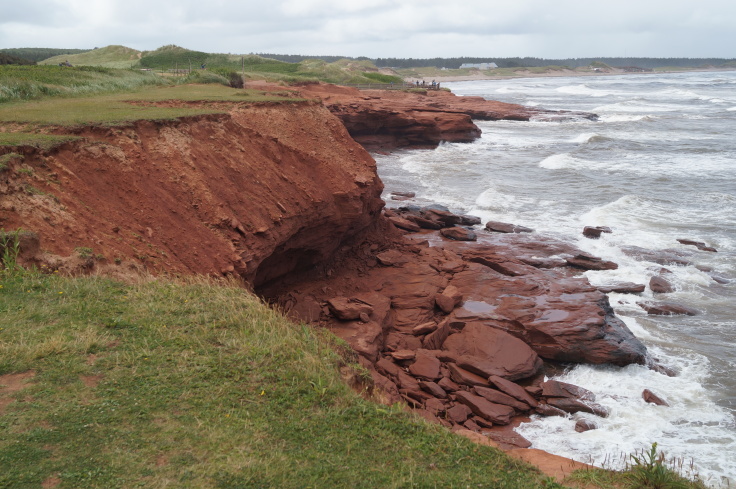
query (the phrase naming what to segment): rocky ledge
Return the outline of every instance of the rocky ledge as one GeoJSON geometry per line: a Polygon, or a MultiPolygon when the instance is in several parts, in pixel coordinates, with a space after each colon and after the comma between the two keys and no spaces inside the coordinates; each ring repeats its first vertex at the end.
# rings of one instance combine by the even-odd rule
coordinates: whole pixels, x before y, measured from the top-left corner
{"type": "Polygon", "coordinates": [[[530,445],[507,427],[531,413],[563,416],[580,412],[606,417],[607,411],[585,389],[544,379],[549,367],[559,362],[624,365],[650,363],[646,349],[611,309],[607,296],[581,275],[587,262],[594,265],[601,262],[571,245],[552,238],[526,232],[477,231],[476,241],[459,241],[440,231],[476,221],[470,216],[459,216],[439,207],[419,210],[409,207],[400,212],[387,210],[384,231],[364,238],[331,264],[324,277],[295,277],[263,291],[295,318],[328,328],[357,351],[361,362],[372,374],[376,392],[387,402],[404,402],[433,422],[487,434],[505,447],[530,445]],[[424,223],[416,228],[404,224],[424,223]]]}
{"type": "Polygon", "coordinates": [[[328,109],[341,120],[353,138],[367,148],[376,150],[403,147],[435,147],[441,142],[470,142],[480,137],[481,131],[472,120],[509,120],[526,121],[530,120],[597,119],[595,114],[579,112],[545,110],[467,96],[459,97],[448,91],[440,90],[414,90],[410,91],[362,90],[326,84],[310,84],[299,89],[303,96],[320,98],[328,109]]]}

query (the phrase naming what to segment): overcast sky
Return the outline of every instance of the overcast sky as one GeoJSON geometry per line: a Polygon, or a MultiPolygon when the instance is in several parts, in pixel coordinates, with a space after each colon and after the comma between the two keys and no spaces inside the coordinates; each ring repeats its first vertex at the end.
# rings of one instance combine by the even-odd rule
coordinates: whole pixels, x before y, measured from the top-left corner
{"type": "Polygon", "coordinates": [[[612,1],[566,0],[165,0],[0,0],[0,48],[23,47],[88,48],[118,44],[141,50],[152,50],[166,44],[176,44],[190,49],[210,52],[364,56],[371,57],[502,57],[527,56],[553,58],[642,56],[647,57],[736,57],[736,0],[616,0],[612,1]]]}

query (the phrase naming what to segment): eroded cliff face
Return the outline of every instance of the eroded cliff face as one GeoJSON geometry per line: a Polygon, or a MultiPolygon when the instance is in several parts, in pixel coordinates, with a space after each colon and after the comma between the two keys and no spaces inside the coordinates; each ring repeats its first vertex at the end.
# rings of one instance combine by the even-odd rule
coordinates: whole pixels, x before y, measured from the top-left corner
{"type": "MultiPolygon", "coordinates": [[[[513,424],[514,415],[562,415],[583,410],[605,416],[605,411],[579,391],[568,395],[545,384],[542,360],[623,365],[648,362],[646,349],[613,313],[604,294],[579,275],[582,267],[604,265],[569,245],[530,233],[528,238],[515,235],[522,227],[506,225],[510,237],[498,237],[494,225],[478,233],[466,227],[480,224],[480,220],[432,207],[383,212],[382,187],[373,159],[351,134],[366,144],[418,146],[434,141],[471,139],[480,135],[470,118],[530,118],[533,111],[519,106],[455,97],[450,94],[366,94],[340,87],[317,85],[304,88],[303,93],[325,101],[277,105],[234,105],[228,113],[162,122],[143,121],[124,127],[78,129],[83,139],[46,152],[25,148],[0,175],[0,227],[33,231],[41,237],[41,251],[26,241],[23,260],[74,274],[100,268],[187,274],[233,275],[241,277],[294,318],[326,327],[351,344],[387,402],[406,402],[429,420],[457,429],[479,431],[513,424]]],[[[493,435],[509,446],[523,446],[529,442],[503,431],[493,435]]]]}
{"type": "Polygon", "coordinates": [[[459,97],[448,91],[418,89],[410,92],[395,90],[362,90],[326,84],[310,84],[299,89],[303,96],[320,98],[329,109],[340,118],[354,139],[370,149],[377,150],[412,147],[416,148],[434,147],[443,142],[470,142],[480,137],[481,131],[472,120],[506,120],[527,121],[533,118],[538,120],[597,119],[596,114],[566,111],[553,111],[468,96],[459,97]]]}
{"type": "MultiPolygon", "coordinates": [[[[344,241],[374,223],[383,205],[380,196],[382,189],[372,157],[350,137],[342,123],[318,103],[234,107],[229,113],[164,122],[141,121],[127,127],[83,129],[80,134],[85,140],[68,144],[47,154],[26,149],[23,161],[15,165],[27,168],[26,172],[7,171],[0,175],[0,226],[9,229],[21,228],[39,233],[42,249],[55,256],[88,255],[103,263],[126,262],[156,272],[215,274],[238,274],[256,286],[294,270],[325,261],[344,241]]],[[[64,267],[63,262],[47,257],[48,267],[64,267]]]]}

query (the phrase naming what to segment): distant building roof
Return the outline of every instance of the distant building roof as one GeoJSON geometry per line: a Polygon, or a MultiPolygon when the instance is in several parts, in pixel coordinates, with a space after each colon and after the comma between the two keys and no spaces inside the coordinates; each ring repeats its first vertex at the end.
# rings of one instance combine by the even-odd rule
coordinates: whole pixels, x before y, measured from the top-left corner
{"type": "Polygon", "coordinates": [[[496,63],[463,63],[460,67],[461,69],[466,68],[475,68],[483,70],[499,68],[498,67],[496,63]]]}

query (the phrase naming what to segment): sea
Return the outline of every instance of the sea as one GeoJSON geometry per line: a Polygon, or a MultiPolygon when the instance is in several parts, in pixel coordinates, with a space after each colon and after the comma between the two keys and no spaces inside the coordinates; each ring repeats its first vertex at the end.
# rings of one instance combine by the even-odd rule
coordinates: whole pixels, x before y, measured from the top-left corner
{"type": "Polygon", "coordinates": [[[609,299],[619,317],[661,362],[679,372],[672,378],[638,365],[624,367],[577,365],[553,377],[591,390],[612,414],[595,420],[599,428],[577,434],[574,418],[536,417],[516,429],[539,449],[599,466],[618,468],[655,443],[670,464],[686,476],[700,478],[712,487],[736,487],[736,72],[655,73],[580,77],[547,77],[442,83],[459,96],[474,96],[546,109],[593,112],[599,120],[475,121],[484,133],[473,143],[445,143],[432,150],[414,150],[375,155],[388,204],[391,191],[415,191],[417,203],[438,203],[482,218],[520,224],[576,244],[579,248],[619,264],[618,270],[585,272],[592,285],[623,281],[647,284],[663,265],[635,259],[622,251],[630,245],[656,250],[671,249],[693,253],[688,258],[701,267],[668,265],[676,292],[656,297],[649,289],[640,296],[611,293],[609,299]],[[636,303],[645,299],[677,302],[700,311],[697,316],[648,316],[636,303]],[[581,235],[584,226],[609,226],[613,232],[595,241],[581,235]],[[666,407],[644,403],[641,394],[646,387],[670,404],[666,407]],[[678,243],[677,238],[694,239],[717,249],[711,253],[678,243]]]}

